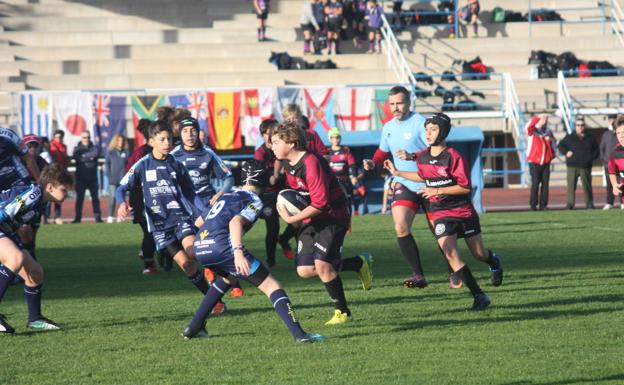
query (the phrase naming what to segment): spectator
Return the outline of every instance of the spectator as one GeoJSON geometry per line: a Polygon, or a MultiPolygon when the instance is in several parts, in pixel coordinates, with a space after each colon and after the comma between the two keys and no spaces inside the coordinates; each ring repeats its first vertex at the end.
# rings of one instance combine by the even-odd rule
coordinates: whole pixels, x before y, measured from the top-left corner
{"type": "Polygon", "coordinates": [[[556,141],[552,132],[548,127],[548,115],[534,116],[527,126],[528,143],[527,150],[527,159],[531,177],[530,204],[530,208],[534,211],[538,209],[538,189],[539,191],[539,210],[546,210],[548,205],[550,166],[552,160],[555,156],[555,145],[556,141]]]}
{"type": "Polygon", "coordinates": [[[402,10],[403,2],[405,1],[393,1],[393,10],[392,23],[393,27],[398,27],[398,30],[402,30],[405,27],[402,16],[402,10]]]}
{"type": "Polygon", "coordinates": [[[456,35],[454,20],[455,6],[455,0],[450,1],[446,1],[441,1],[438,7],[440,12],[447,12],[446,18],[447,24],[450,24],[450,29],[449,38],[453,39],[456,35]]]}
{"type": "Polygon", "coordinates": [[[269,7],[270,0],[253,0],[254,7],[257,17],[258,21],[257,36],[258,41],[266,41],[266,20],[268,19],[269,7]]]}
{"type": "Polygon", "coordinates": [[[314,4],[318,2],[318,0],[309,0],[304,2],[303,7],[303,11],[300,20],[301,28],[303,33],[304,39],[304,48],[303,53],[307,54],[311,52],[311,46],[310,46],[312,38],[319,30],[320,32],[320,27],[315,18],[314,13],[314,4]]]}
{"type": "Polygon", "coordinates": [[[342,27],[342,4],[335,0],[330,0],[325,6],[325,12],[327,20],[327,28],[328,54],[331,54],[332,50],[332,41],[334,45],[334,50],[335,54],[341,54],[339,47],[341,27],[342,27]]]}
{"type": "Polygon", "coordinates": [[[383,24],[382,16],[383,14],[383,8],[377,4],[377,0],[372,0],[368,1],[368,7],[366,13],[366,19],[368,20],[369,42],[369,48],[368,53],[371,54],[375,52],[375,42],[377,43],[378,51],[376,51],[380,54],[382,53],[381,44],[381,28],[383,24]]]}
{"type": "Polygon", "coordinates": [[[459,19],[468,24],[472,24],[472,28],[473,32],[471,37],[478,37],[478,15],[480,11],[480,6],[478,0],[467,0],[466,5],[460,9],[459,14],[459,19]]]}
{"type": "MultiPolygon", "coordinates": [[[[56,130],[53,135],[53,138],[50,144],[50,153],[53,159],[53,163],[60,164],[65,170],[69,164],[69,158],[67,152],[67,147],[63,142],[64,136],[64,132],[61,130],[56,130]]],[[[61,218],[61,208],[62,202],[53,202],[54,207],[55,223],[58,225],[63,224],[63,220],[61,218]]]]}
{"type": "Polygon", "coordinates": [[[314,37],[314,41],[313,45],[314,49],[314,54],[320,55],[322,50],[326,45],[326,34],[325,25],[326,27],[325,18],[325,11],[324,13],[325,3],[329,0],[315,0],[312,6],[314,17],[319,27],[314,37]]]}
{"type": "Polygon", "coordinates": [[[575,205],[575,194],[577,181],[580,177],[584,192],[586,209],[594,209],[593,198],[593,194],[591,182],[591,170],[593,161],[599,157],[599,148],[597,143],[591,135],[587,135],[585,131],[585,122],[582,117],[578,117],[575,122],[575,133],[567,134],[559,144],[558,149],[566,157],[567,175],[567,209],[572,210],[575,205]]]}
{"type": "Polygon", "coordinates": [[[98,158],[100,154],[99,147],[94,145],[90,138],[89,132],[85,130],[81,135],[81,141],[74,149],[73,157],[76,163],[76,183],[75,188],[77,197],[75,207],[76,210],[75,217],[72,223],[81,223],[83,203],[86,189],[88,189],[92,200],[94,217],[97,223],[102,223],[99,197],[98,192],[98,158]]]}
{"type": "Polygon", "coordinates": [[[48,138],[44,136],[42,136],[41,138],[40,136],[41,146],[41,151],[40,155],[48,164],[52,164],[53,163],[53,159],[50,150],[50,142],[48,138]]]}
{"type": "Polygon", "coordinates": [[[105,161],[105,171],[107,176],[108,182],[109,199],[108,202],[108,213],[107,223],[113,223],[114,212],[116,205],[115,198],[116,190],[125,173],[125,167],[127,163],[129,154],[128,149],[127,140],[122,134],[117,134],[112,139],[109,145],[105,161]]]}
{"type": "MultiPolygon", "coordinates": [[[[599,146],[600,152],[600,156],[603,161],[604,170],[606,179],[606,203],[602,210],[608,210],[612,208],[616,197],[613,195],[613,187],[609,178],[608,167],[609,158],[615,148],[618,144],[618,140],[616,135],[614,126],[616,118],[616,114],[609,116],[609,123],[608,130],[603,135],[599,146]]],[[[624,209],[624,204],[620,206],[624,209]]]]}
{"type": "Polygon", "coordinates": [[[367,5],[365,0],[353,0],[350,5],[353,16],[351,23],[351,27],[353,31],[353,41],[355,48],[362,48],[365,37],[365,25],[364,20],[366,15],[367,5]]]}

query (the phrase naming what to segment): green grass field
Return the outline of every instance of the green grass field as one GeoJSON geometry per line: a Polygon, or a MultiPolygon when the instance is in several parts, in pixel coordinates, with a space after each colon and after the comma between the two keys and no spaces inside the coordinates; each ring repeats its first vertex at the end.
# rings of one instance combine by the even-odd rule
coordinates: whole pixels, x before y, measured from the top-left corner
{"type": "MultiPolygon", "coordinates": [[[[46,271],[44,314],[65,326],[62,332],[30,332],[25,327],[27,313],[21,286],[11,287],[0,307],[18,332],[13,336],[0,336],[0,384],[385,384],[506,384],[511,385],[624,384],[624,211],[594,211],[486,214],[481,218],[486,244],[504,257],[505,281],[500,288],[491,287],[487,267],[471,258],[462,244],[463,256],[494,303],[488,311],[476,313],[467,310],[472,302],[467,290],[449,290],[444,264],[420,216],[414,229],[431,286],[423,290],[402,288],[400,282],[409,273],[397,247],[390,217],[371,216],[354,218],[353,235],[346,238],[345,256],[369,249],[376,257],[374,289],[364,293],[354,273],[342,274],[354,319],[352,323],[331,327],[323,326],[333,311],[320,281],[298,279],[291,264],[281,257],[273,274],[283,283],[306,330],[331,337],[321,344],[296,345],[264,296],[246,283],[246,297],[227,300],[230,312],[207,323],[211,338],[186,341],[179,336],[202,298],[179,270],[146,278],[139,273],[142,266],[137,257],[140,228],[131,224],[43,226],[39,239],[39,258],[46,271]]],[[[263,258],[264,223],[259,223],[246,239],[247,247],[263,258]]]]}

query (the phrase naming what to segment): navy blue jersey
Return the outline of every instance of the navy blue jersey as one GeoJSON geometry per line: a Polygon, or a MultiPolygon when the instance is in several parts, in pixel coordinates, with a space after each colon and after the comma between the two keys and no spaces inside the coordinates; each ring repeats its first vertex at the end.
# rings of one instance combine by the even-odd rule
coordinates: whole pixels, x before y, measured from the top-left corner
{"type": "Polygon", "coordinates": [[[173,149],[170,154],[175,157],[178,161],[182,162],[188,170],[193,183],[196,194],[203,198],[211,198],[216,192],[214,187],[211,182],[211,178],[222,179],[232,176],[232,173],[215,152],[207,146],[203,146],[193,151],[186,151],[181,144],[173,149]]]}
{"type": "Polygon", "coordinates": [[[40,222],[41,214],[44,206],[43,201],[43,194],[41,188],[36,184],[31,184],[27,185],[21,184],[16,184],[10,188],[0,192],[0,237],[13,235],[20,226],[35,224],[40,222]]]}
{"type": "MultiPolygon", "coordinates": [[[[262,203],[260,199],[255,193],[239,189],[235,189],[230,192],[223,194],[207,212],[203,214],[204,223],[196,235],[194,242],[194,250],[199,261],[205,266],[219,266],[223,267],[222,271],[235,275],[235,268],[233,262],[233,257],[229,226],[230,221],[236,216],[240,216],[248,220],[244,231],[248,231],[259,217],[262,209],[262,203]]],[[[257,267],[252,257],[248,255],[253,272],[257,267]]]]}
{"type": "Polygon", "coordinates": [[[130,190],[136,185],[140,185],[143,193],[144,211],[148,226],[150,232],[175,228],[181,222],[190,220],[199,214],[204,207],[196,198],[192,182],[187,170],[184,165],[171,156],[167,156],[164,160],[156,160],[151,153],[139,160],[131,167],[121,181],[117,191],[116,197],[119,202],[123,202],[125,193],[130,190]]]}
{"type": "Polygon", "coordinates": [[[30,175],[28,170],[22,159],[27,152],[27,148],[23,145],[20,137],[15,133],[8,129],[0,127],[0,190],[9,189],[14,183],[29,183],[30,175]]]}

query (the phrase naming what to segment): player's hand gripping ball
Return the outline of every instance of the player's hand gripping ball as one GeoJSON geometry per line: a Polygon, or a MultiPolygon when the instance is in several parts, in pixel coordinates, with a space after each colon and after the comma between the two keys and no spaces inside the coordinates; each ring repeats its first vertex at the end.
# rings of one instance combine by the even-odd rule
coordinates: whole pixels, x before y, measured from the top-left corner
{"type": "Polygon", "coordinates": [[[300,213],[304,209],[309,206],[311,202],[308,194],[304,193],[291,189],[286,189],[281,191],[278,195],[276,204],[284,209],[292,216],[300,213]]]}

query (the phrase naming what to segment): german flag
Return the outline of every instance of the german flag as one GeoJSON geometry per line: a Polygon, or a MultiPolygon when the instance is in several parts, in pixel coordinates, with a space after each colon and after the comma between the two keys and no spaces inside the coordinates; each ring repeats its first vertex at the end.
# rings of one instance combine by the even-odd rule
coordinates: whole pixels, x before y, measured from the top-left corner
{"type": "Polygon", "coordinates": [[[208,92],[208,101],[209,117],[208,121],[209,131],[209,142],[212,147],[217,150],[227,150],[238,149],[242,147],[242,138],[240,126],[240,111],[241,107],[240,98],[241,100],[240,92],[208,92]]]}

